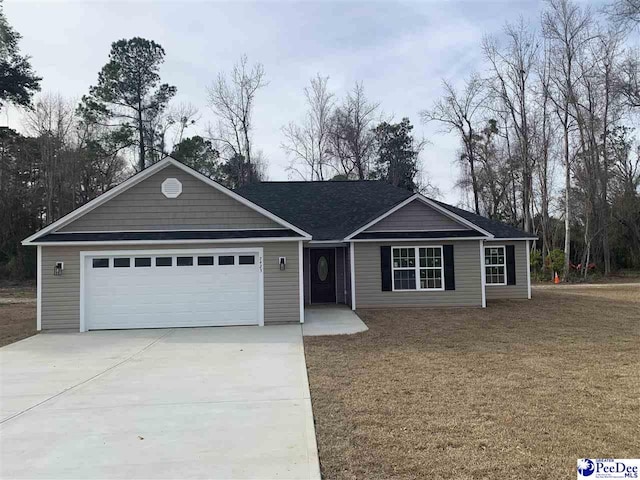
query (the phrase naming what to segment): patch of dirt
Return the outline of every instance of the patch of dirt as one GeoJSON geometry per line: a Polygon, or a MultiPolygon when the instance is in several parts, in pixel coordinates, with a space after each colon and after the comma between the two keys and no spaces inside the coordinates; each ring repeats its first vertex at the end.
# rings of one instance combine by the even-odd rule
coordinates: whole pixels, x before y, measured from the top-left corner
{"type": "Polygon", "coordinates": [[[576,475],[576,459],[586,457],[635,458],[640,450],[640,437],[637,430],[640,413],[640,291],[638,285],[618,285],[614,288],[585,287],[535,290],[531,301],[491,301],[486,309],[365,310],[358,313],[371,330],[357,335],[329,337],[304,337],[304,341],[323,477],[329,479],[417,479],[424,478],[464,480],[508,478],[573,479],[576,475]]]}

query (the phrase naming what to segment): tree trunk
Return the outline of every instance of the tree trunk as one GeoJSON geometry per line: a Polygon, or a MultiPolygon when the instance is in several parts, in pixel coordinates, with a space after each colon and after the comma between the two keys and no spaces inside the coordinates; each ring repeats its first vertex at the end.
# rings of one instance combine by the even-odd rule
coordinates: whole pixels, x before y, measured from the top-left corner
{"type": "Polygon", "coordinates": [[[605,81],[605,105],[603,123],[603,170],[601,178],[602,182],[602,219],[602,242],[604,265],[604,270],[605,276],[609,275],[611,271],[609,236],[609,220],[610,214],[608,200],[608,183],[609,165],[607,145],[609,122],[610,93],[609,66],[607,66],[605,81]]]}
{"type": "Polygon", "coordinates": [[[564,263],[565,269],[563,277],[565,281],[568,279],[570,264],[570,256],[571,252],[570,241],[570,219],[570,201],[571,179],[569,149],[568,105],[565,110],[564,121],[564,146],[565,168],[565,237],[564,252],[565,256],[564,263]]]}
{"type": "Polygon", "coordinates": [[[470,168],[472,179],[472,185],[474,200],[474,206],[476,214],[480,215],[478,186],[477,179],[475,173],[474,159],[471,156],[469,163],[470,163],[470,168]]]}
{"type": "Polygon", "coordinates": [[[146,151],[144,141],[144,126],[143,122],[141,105],[139,103],[138,116],[138,121],[139,143],[139,158],[138,163],[139,171],[144,170],[146,165],[146,158],[145,160],[146,151]]]}
{"type": "Polygon", "coordinates": [[[472,131],[469,121],[469,132],[467,140],[467,152],[470,169],[471,178],[472,182],[472,187],[474,199],[474,206],[476,214],[480,215],[479,202],[479,194],[478,183],[475,171],[475,162],[473,148],[473,129],[472,131]]]}

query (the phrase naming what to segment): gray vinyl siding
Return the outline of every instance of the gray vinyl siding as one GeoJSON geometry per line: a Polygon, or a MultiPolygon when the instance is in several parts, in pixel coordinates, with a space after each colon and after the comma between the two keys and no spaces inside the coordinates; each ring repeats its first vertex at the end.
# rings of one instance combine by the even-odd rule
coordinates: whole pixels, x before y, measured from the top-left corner
{"type": "Polygon", "coordinates": [[[161,230],[184,229],[239,229],[284,228],[277,223],[191,175],[172,165],[163,169],[67,225],[58,230],[59,232],[161,230]],[[175,199],[167,198],[161,193],[161,183],[168,178],[177,178],[182,184],[182,194],[175,199]]]}
{"type": "Polygon", "coordinates": [[[492,242],[486,241],[484,247],[514,245],[515,261],[516,285],[487,285],[486,290],[486,296],[487,300],[498,299],[528,299],[527,258],[526,241],[503,241],[497,240],[492,242]]]}
{"type": "Polygon", "coordinates": [[[264,287],[264,314],[265,323],[300,322],[299,303],[298,242],[268,242],[262,244],[258,243],[246,244],[217,244],[135,245],[117,247],[112,245],[83,247],[77,246],[42,246],[42,328],[46,330],[63,329],[80,329],[80,251],[121,250],[235,248],[263,247],[264,287]],[[60,276],[53,276],[54,266],[57,261],[64,261],[64,273],[60,276]],[[281,272],[278,262],[280,255],[287,258],[286,270],[281,272]]]}
{"type": "Polygon", "coordinates": [[[462,306],[482,307],[482,284],[480,264],[480,248],[479,241],[446,241],[444,242],[386,242],[382,243],[370,242],[354,243],[355,257],[355,282],[356,308],[407,307],[421,307],[462,306]],[[404,291],[400,292],[382,291],[381,282],[380,246],[432,246],[445,244],[454,245],[454,256],[455,290],[441,291],[404,291]]]}
{"type": "Polygon", "coordinates": [[[454,230],[463,230],[468,228],[437,211],[431,207],[418,200],[414,201],[394,212],[379,222],[367,229],[366,232],[392,231],[431,231],[454,230]]]}

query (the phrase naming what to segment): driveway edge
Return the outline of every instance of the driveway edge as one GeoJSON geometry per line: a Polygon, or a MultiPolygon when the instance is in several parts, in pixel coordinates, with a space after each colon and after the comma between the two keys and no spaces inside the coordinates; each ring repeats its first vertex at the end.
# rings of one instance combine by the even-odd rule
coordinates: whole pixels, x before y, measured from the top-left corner
{"type": "Polygon", "coordinates": [[[302,345],[302,355],[304,362],[304,389],[303,396],[304,406],[306,413],[305,435],[307,442],[307,446],[309,469],[309,479],[314,480],[321,480],[321,476],[318,449],[314,422],[314,418],[309,385],[308,373],[306,363],[306,354],[304,346],[304,338],[301,324],[300,330],[302,345]]]}

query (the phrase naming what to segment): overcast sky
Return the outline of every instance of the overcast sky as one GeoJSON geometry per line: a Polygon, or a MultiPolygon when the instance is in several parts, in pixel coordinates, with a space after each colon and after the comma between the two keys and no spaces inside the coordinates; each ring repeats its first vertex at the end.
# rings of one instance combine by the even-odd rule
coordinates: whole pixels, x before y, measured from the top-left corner
{"type": "MultiPolygon", "coordinates": [[[[436,126],[420,124],[419,111],[430,106],[441,92],[440,79],[447,78],[458,84],[471,72],[482,68],[480,42],[484,34],[500,34],[505,21],[515,21],[520,16],[538,21],[543,5],[541,1],[430,1],[403,3],[379,2],[260,2],[131,1],[126,2],[5,0],[5,13],[10,23],[22,36],[21,51],[31,56],[34,69],[43,79],[43,92],[59,93],[66,97],[79,98],[97,78],[97,73],[106,62],[111,42],[118,39],[140,36],[160,42],[167,53],[161,72],[163,80],[178,87],[177,102],[190,102],[200,109],[202,119],[192,133],[204,133],[211,116],[206,105],[206,88],[219,71],[228,71],[241,55],[247,53],[250,62],[263,62],[269,83],[258,95],[255,113],[255,143],[268,159],[269,180],[286,180],[288,160],[281,148],[283,125],[302,116],[304,111],[303,88],[316,73],[330,77],[329,86],[340,97],[357,81],[363,81],[367,97],[381,104],[383,112],[397,120],[407,115],[415,126],[415,134],[430,141],[422,155],[426,174],[441,191],[444,200],[457,204],[462,194],[453,187],[459,170],[454,163],[458,144],[454,136],[442,133],[436,126]]],[[[14,110],[0,118],[0,124],[20,129],[20,117],[14,110]]]]}

